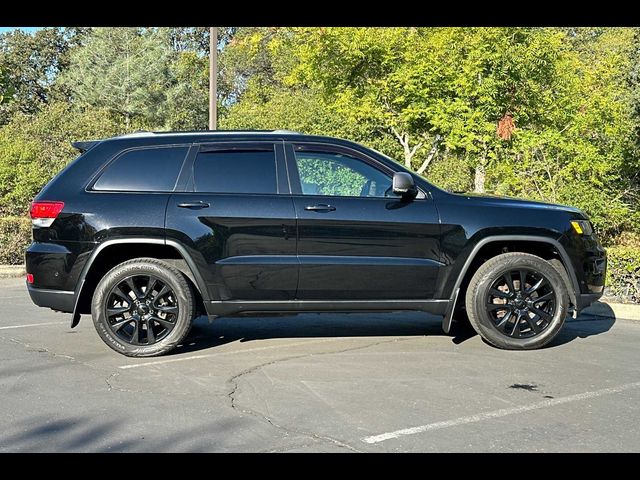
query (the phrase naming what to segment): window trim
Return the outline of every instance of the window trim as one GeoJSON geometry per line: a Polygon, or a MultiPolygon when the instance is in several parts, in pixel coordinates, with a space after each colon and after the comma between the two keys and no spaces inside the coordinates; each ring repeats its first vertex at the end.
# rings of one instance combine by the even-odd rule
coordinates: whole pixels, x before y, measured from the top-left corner
{"type": "Polygon", "coordinates": [[[192,156],[190,155],[189,162],[185,167],[188,171],[188,178],[182,192],[207,195],[289,195],[291,191],[287,174],[287,169],[284,156],[284,142],[281,140],[247,140],[245,141],[225,141],[211,142],[211,141],[194,144],[194,152],[192,156]],[[197,158],[200,153],[219,151],[232,151],[239,150],[273,151],[276,171],[276,193],[270,193],[219,192],[200,192],[195,190],[195,165],[197,158]]]}
{"type": "MultiPolygon", "coordinates": [[[[329,153],[333,152],[350,156],[365,163],[384,174],[392,178],[397,171],[358,150],[342,145],[338,145],[324,142],[302,141],[298,142],[294,141],[288,141],[285,146],[287,162],[287,168],[292,194],[298,196],[309,197],[313,196],[327,198],[364,199],[388,199],[401,198],[396,196],[388,197],[337,196],[335,195],[323,195],[319,194],[311,195],[305,195],[302,190],[295,153],[298,146],[303,147],[303,150],[315,151],[317,149],[321,149],[329,153]]],[[[423,200],[429,198],[420,186],[416,184],[418,191],[418,196],[413,200],[423,200]]]]}
{"type": "Polygon", "coordinates": [[[115,193],[138,194],[159,194],[174,193],[179,185],[181,177],[191,153],[192,147],[192,143],[183,143],[179,144],[145,145],[126,148],[118,151],[106,162],[102,165],[94,175],[90,179],[84,191],[91,193],[115,193]],[[138,190],[106,189],[95,189],[95,185],[112,164],[122,156],[133,151],[144,150],[156,150],[166,148],[185,148],[186,152],[180,166],[173,186],[171,190],[146,190],[142,191],[138,190]]]}

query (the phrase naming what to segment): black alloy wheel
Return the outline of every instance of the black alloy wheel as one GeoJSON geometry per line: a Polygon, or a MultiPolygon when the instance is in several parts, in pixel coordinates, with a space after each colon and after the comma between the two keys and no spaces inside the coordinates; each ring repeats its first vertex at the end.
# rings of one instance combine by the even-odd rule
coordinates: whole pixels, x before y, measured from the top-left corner
{"type": "Polygon", "coordinates": [[[111,289],[106,297],[105,312],[107,320],[106,325],[112,333],[122,341],[132,345],[139,345],[146,346],[155,344],[165,338],[175,327],[179,312],[179,305],[176,294],[167,283],[152,275],[134,275],[124,279],[111,289]]]}
{"type": "Polygon", "coordinates": [[[469,320],[472,326],[485,341],[499,348],[518,350],[527,350],[539,348],[549,343],[558,335],[566,319],[570,303],[567,283],[558,269],[549,261],[538,256],[523,252],[508,252],[488,259],[477,268],[470,281],[465,294],[465,305],[469,320]]]}
{"type": "Polygon", "coordinates": [[[506,271],[492,283],[487,296],[487,312],[493,321],[494,326],[501,334],[514,338],[529,338],[540,334],[548,327],[555,314],[556,304],[556,294],[549,280],[540,272],[527,268],[506,271]]]}

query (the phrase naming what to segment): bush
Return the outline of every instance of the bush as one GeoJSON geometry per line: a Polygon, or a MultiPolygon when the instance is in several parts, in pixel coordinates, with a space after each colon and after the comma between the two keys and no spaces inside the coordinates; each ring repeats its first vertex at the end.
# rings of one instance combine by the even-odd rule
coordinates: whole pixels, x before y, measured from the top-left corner
{"type": "Polygon", "coordinates": [[[608,257],[607,280],[607,295],[620,298],[635,303],[640,303],[640,247],[636,246],[621,245],[607,248],[608,257]]]}
{"type": "Polygon", "coordinates": [[[78,111],[63,103],[52,103],[39,113],[32,116],[21,114],[15,115],[10,123],[0,128],[0,217],[25,215],[28,211],[30,202],[49,180],[62,169],[65,165],[80,154],[72,147],[71,142],[77,140],[87,140],[108,137],[121,132],[120,126],[103,111],[95,110],[78,111]]]}
{"type": "Polygon", "coordinates": [[[23,217],[0,217],[0,264],[7,264],[16,265],[24,263],[24,251],[31,242],[31,222],[29,218],[23,217]]]}

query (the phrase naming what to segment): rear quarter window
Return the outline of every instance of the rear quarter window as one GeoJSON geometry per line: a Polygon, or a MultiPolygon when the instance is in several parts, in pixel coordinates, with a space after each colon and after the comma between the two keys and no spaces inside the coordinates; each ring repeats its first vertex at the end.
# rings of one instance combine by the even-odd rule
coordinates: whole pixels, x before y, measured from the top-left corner
{"type": "Polygon", "coordinates": [[[184,160],[188,151],[188,146],[159,147],[130,150],[122,153],[108,165],[93,186],[93,190],[158,192],[166,192],[173,191],[184,160]]]}

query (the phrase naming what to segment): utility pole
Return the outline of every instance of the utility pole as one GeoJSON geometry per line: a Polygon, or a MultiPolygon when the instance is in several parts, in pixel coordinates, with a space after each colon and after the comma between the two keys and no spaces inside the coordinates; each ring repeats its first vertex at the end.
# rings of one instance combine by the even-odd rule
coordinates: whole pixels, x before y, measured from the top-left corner
{"type": "Polygon", "coordinates": [[[210,27],[210,59],[209,92],[209,130],[217,130],[217,42],[218,38],[217,31],[217,27],[210,27]]]}

